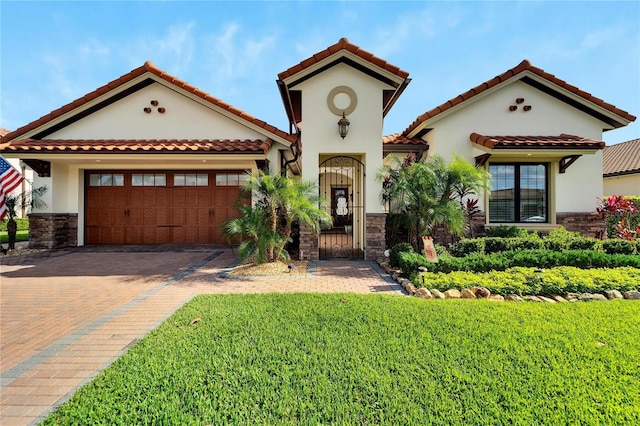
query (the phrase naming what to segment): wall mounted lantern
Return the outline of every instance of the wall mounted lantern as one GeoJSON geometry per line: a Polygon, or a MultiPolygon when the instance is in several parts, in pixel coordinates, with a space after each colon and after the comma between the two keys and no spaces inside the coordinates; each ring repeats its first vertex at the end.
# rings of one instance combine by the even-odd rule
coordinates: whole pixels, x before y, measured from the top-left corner
{"type": "Polygon", "coordinates": [[[350,121],[345,117],[345,113],[343,111],[342,116],[342,117],[338,122],[338,132],[342,139],[344,139],[348,133],[350,124],[350,121]]]}

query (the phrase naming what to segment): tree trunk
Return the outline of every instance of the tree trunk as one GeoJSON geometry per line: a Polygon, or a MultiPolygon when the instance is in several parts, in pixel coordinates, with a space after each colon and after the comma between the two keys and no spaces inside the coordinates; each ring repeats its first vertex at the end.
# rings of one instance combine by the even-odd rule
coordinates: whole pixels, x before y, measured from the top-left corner
{"type": "Polygon", "coordinates": [[[17,232],[17,224],[14,219],[9,219],[7,224],[8,242],[8,249],[12,250],[15,249],[16,236],[17,232]]]}

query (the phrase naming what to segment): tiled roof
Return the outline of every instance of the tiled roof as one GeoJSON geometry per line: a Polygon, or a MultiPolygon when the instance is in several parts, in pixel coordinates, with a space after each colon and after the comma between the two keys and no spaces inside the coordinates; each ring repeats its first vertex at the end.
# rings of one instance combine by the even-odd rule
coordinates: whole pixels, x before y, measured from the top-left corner
{"type": "Polygon", "coordinates": [[[492,149],[503,149],[510,148],[529,149],[533,148],[558,149],[601,149],[605,146],[604,142],[572,135],[562,134],[558,136],[483,136],[473,132],[470,136],[471,142],[492,149]]]}
{"type": "Polygon", "coordinates": [[[2,128],[0,128],[0,138],[4,136],[9,133],[10,133],[10,131],[6,129],[2,128]]]}
{"type": "Polygon", "coordinates": [[[304,70],[341,50],[346,50],[363,59],[404,79],[408,77],[409,73],[372,54],[349,42],[348,38],[341,38],[337,43],[313,55],[307,59],[292,67],[278,74],[278,79],[283,80],[304,70]]]}
{"type": "Polygon", "coordinates": [[[100,152],[104,153],[133,152],[201,152],[232,153],[267,153],[273,143],[271,139],[263,140],[115,140],[111,139],[99,140],[44,140],[24,139],[14,141],[10,143],[0,144],[0,151],[7,152],[39,153],[46,152],[91,153],[100,152]]]}
{"type": "Polygon", "coordinates": [[[382,140],[384,145],[426,145],[426,142],[419,138],[408,138],[400,133],[396,133],[388,136],[383,136],[382,140]]]}
{"type": "Polygon", "coordinates": [[[558,78],[554,75],[534,66],[527,60],[523,60],[519,65],[505,72],[434,108],[417,117],[412,124],[403,131],[403,134],[407,135],[414,130],[423,122],[497,85],[513,78],[526,71],[533,73],[581,97],[586,100],[599,106],[611,112],[628,121],[634,121],[636,117],[621,109],[577,88],[558,78]]]}
{"type": "Polygon", "coordinates": [[[195,95],[204,100],[218,107],[227,111],[240,118],[275,135],[291,142],[295,142],[296,136],[287,133],[243,111],[238,109],[183,81],[165,72],[158,68],[151,62],[147,61],[144,65],[118,78],[72,102],[59,108],[40,118],[26,125],[21,127],[5,136],[7,140],[14,139],[49,122],[90,102],[148,72],[160,78],[177,87],[195,95]]]}
{"type": "Polygon", "coordinates": [[[605,177],[635,173],[640,173],[640,139],[636,139],[625,142],[605,147],[603,153],[603,174],[605,177]]]}

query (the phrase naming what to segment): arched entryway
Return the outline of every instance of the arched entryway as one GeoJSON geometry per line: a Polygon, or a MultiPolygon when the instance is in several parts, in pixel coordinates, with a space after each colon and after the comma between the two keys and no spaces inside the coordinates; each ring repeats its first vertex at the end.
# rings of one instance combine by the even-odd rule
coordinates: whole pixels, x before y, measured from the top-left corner
{"type": "Polygon", "coordinates": [[[365,164],[356,158],[348,156],[333,156],[321,162],[319,168],[319,180],[320,194],[326,200],[325,208],[334,220],[332,224],[322,224],[319,242],[319,259],[343,258],[358,259],[364,259],[365,245],[365,211],[364,207],[365,193],[365,164]]]}

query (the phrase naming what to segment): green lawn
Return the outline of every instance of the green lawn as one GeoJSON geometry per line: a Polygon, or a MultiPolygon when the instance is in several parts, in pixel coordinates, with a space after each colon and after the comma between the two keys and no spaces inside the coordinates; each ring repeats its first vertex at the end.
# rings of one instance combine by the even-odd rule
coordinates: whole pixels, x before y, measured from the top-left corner
{"type": "MultiPolygon", "coordinates": [[[[16,241],[28,241],[29,234],[29,230],[20,231],[19,229],[16,234],[16,241]]],[[[8,241],[8,233],[5,231],[0,231],[0,243],[7,243],[8,241]]]]}
{"type": "Polygon", "coordinates": [[[438,425],[557,424],[639,424],[640,412],[640,302],[621,301],[563,304],[505,303],[462,300],[426,300],[393,296],[271,294],[267,295],[200,296],[189,303],[51,415],[44,424],[216,424],[434,424],[438,425]]]}

